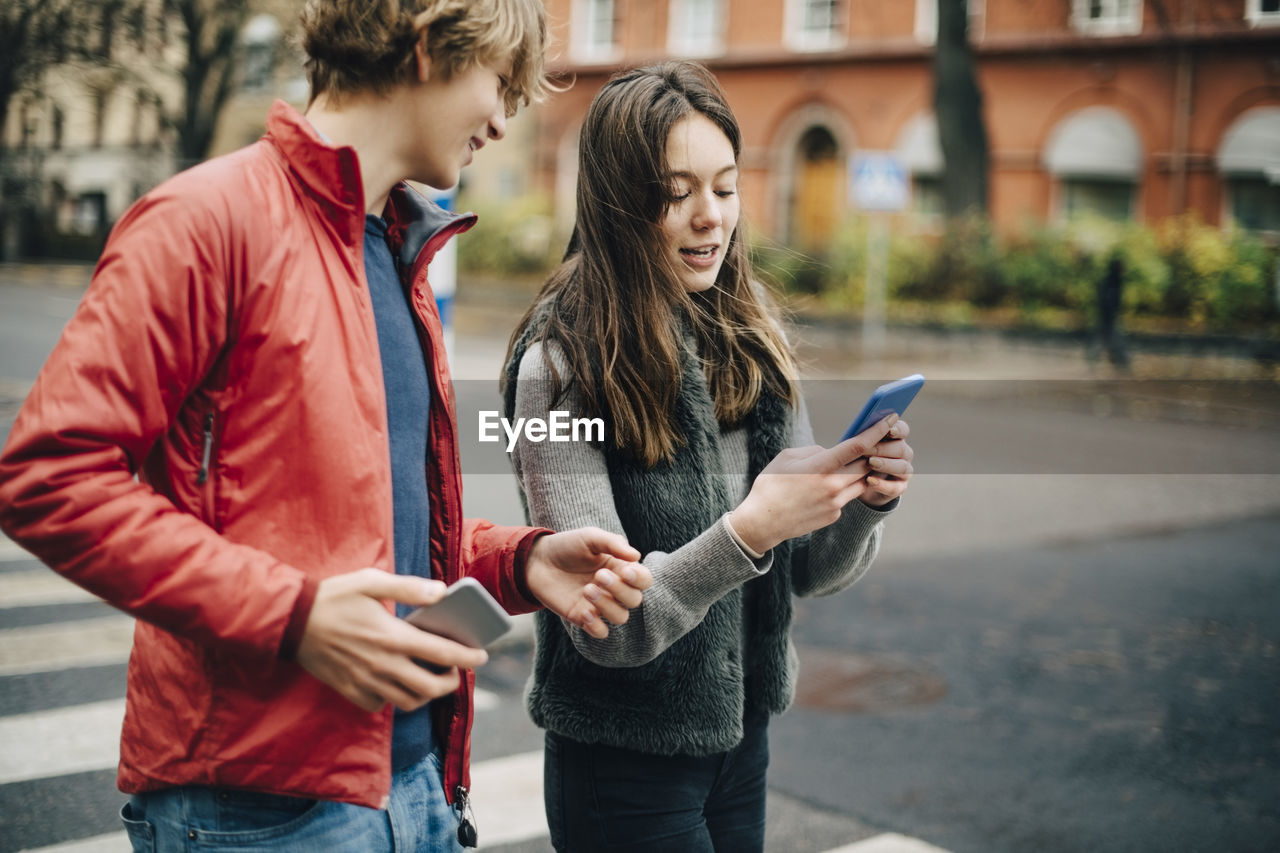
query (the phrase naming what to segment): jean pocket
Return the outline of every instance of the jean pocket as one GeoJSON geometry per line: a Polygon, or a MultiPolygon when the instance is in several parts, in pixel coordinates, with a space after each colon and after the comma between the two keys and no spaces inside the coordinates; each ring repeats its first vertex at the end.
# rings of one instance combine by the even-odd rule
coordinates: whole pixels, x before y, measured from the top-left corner
{"type": "Polygon", "coordinates": [[[239,790],[220,790],[215,793],[217,804],[217,830],[202,829],[197,825],[192,830],[204,846],[214,847],[223,846],[246,850],[266,849],[276,849],[276,842],[303,841],[296,837],[315,832],[317,828],[314,824],[323,818],[326,803],[322,801],[239,790]]]}
{"type": "Polygon", "coordinates": [[[126,802],[120,811],[120,817],[134,853],[154,853],[155,847],[155,829],[148,821],[135,819],[130,803],[126,802]]]}

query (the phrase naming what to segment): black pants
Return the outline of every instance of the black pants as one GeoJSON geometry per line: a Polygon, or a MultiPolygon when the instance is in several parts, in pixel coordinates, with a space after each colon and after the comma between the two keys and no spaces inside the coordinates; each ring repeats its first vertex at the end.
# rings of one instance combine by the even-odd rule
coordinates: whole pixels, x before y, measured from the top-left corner
{"type": "Polygon", "coordinates": [[[663,756],[612,747],[584,744],[547,732],[544,772],[544,796],[552,844],[559,853],[642,853],[750,853],[764,850],[766,775],[768,763],[767,714],[746,721],[744,740],[730,751],[707,756],[663,756]]]}

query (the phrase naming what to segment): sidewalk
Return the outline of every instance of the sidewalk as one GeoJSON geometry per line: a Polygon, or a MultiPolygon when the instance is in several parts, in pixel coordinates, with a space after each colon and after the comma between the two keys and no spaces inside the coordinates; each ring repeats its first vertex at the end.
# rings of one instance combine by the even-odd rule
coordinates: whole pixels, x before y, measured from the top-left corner
{"type": "MultiPolygon", "coordinates": [[[[1118,373],[1105,360],[1091,361],[1086,357],[1087,341],[1060,334],[992,330],[888,327],[881,355],[871,359],[863,352],[860,321],[856,317],[831,319],[794,314],[788,318],[796,342],[802,375],[812,379],[890,379],[922,371],[931,379],[1109,380],[1113,379],[1260,380],[1280,383],[1280,366],[1249,357],[1252,342],[1222,337],[1176,341],[1170,338],[1131,341],[1132,368],[1127,374],[1118,373]]],[[[534,293],[499,282],[465,280],[460,283],[455,318],[458,347],[454,376],[466,379],[496,379],[501,368],[509,336],[532,299],[534,293]]]]}
{"type": "MultiPolygon", "coordinates": [[[[1067,334],[968,328],[954,329],[891,326],[886,330],[885,345],[878,357],[870,357],[862,350],[860,321],[856,318],[821,318],[796,314],[789,318],[796,335],[803,376],[810,378],[890,378],[927,370],[930,379],[1116,379],[1261,380],[1280,383],[1280,363],[1253,357],[1254,353],[1280,352],[1280,343],[1225,336],[1130,336],[1132,367],[1128,373],[1117,373],[1105,360],[1091,361],[1086,357],[1087,341],[1067,334]]],[[[509,335],[533,297],[533,290],[498,280],[464,278],[459,283],[455,319],[459,350],[454,376],[465,379],[497,378],[509,335]]],[[[93,265],[82,263],[0,263],[0,283],[68,290],[84,289],[93,273],[93,265]]]]}

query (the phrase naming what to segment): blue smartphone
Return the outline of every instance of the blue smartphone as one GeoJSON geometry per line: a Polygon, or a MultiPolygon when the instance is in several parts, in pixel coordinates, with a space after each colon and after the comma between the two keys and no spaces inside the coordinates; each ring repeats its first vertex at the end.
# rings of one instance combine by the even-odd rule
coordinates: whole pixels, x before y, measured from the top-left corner
{"type": "Polygon", "coordinates": [[[895,412],[901,416],[924,384],[924,377],[920,374],[913,375],[882,385],[873,392],[840,441],[844,441],[864,431],[890,414],[895,412]]]}

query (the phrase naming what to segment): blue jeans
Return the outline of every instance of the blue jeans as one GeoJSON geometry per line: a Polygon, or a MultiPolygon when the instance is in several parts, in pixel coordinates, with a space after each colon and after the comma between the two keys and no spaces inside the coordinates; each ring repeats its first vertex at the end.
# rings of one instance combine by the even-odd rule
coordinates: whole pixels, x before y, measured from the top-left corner
{"type": "Polygon", "coordinates": [[[411,851],[418,853],[459,853],[457,813],[445,802],[439,754],[434,752],[421,762],[394,775],[389,808],[385,811],[331,801],[305,799],[233,789],[185,786],[134,795],[120,813],[135,853],[174,853],[178,851],[219,850],[255,853],[367,853],[411,851]]]}
{"type": "Polygon", "coordinates": [[[768,762],[767,714],[747,720],[744,739],[733,750],[708,756],[662,756],[624,749],[581,743],[547,732],[544,758],[544,797],[552,844],[561,853],[596,851],[615,853],[749,853],[764,850],[766,777],[768,762]]]}

